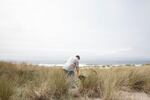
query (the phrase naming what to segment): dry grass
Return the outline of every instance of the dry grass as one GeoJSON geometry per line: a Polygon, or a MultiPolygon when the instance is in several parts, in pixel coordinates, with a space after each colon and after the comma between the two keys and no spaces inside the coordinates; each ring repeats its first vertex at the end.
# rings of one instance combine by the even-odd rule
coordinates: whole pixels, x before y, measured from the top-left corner
{"type": "MultiPolygon", "coordinates": [[[[69,90],[73,88],[70,87],[70,80],[66,75],[62,69],[60,67],[56,68],[48,68],[30,65],[24,63],[20,64],[18,64],[7,62],[0,62],[0,100],[54,100],[66,100],[66,99],[70,100],[79,99],[79,97],[75,98],[74,96],[70,95],[69,90]]],[[[132,91],[141,92],[145,92],[146,94],[150,94],[150,65],[144,65],[146,66],[138,67],[126,66],[110,68],[111,69],[99,68],[95,68],[81,69],[81,74],[86,76],[85,80],[78,81],[77,88],[78,86],[80,97],[85,97],[85,99],[90,98],[100,98],[104,100],[126,100],[125,97],[121,97],[121,91],[131,92],[132,91]]],[[[134,100],[129,98],[128,98],[128,100],[134,100]]]]}
{"type": "Polygon", "coordinates": [[[9,100],[12,95],[13,95],[14,89],[13,91],[14,88],[13,83],[11,81],[4,79],[0,79],[0,96],[1,100],[9,100]]]}

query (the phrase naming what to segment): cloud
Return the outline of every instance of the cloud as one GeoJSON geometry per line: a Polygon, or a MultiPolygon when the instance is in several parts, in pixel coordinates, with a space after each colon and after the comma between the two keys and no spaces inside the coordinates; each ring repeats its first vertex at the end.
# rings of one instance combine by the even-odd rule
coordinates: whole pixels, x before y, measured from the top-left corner
{"type": "Polygon", "coordinates": [[[124,52],[128,52],[134,49],[132,48],[122,48],[118,49],[110,51],[111,54],[114,54],[124,52]]]}
{"type": "Polygon", "coordinates": [[[98,55],[117,55],[129,52],[133,50],[133,48],[118,48],[116,49],[108,50],[104,50],[99,52],[98,55]]]}

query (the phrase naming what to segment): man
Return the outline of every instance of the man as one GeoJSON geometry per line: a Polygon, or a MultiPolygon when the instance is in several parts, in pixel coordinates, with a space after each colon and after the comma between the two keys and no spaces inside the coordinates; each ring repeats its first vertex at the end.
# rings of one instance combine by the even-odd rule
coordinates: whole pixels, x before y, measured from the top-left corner
{"type": "Polygon", "coordinates": [[[76,70],[77,74],[78,77],[79,75],[79,64],[80,56],[78,55],[74,56],[76,57],[72,57],[69,59],[67,61],[63,67],[64,71],[70,76],[74,76],[76,70]]]}

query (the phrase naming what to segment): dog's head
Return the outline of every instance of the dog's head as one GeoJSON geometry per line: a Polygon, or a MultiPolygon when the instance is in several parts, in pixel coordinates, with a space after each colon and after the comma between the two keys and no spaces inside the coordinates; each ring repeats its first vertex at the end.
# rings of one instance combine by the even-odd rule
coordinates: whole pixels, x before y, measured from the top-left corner
{"type": "Polygon", "coordinates": [[[84,75],[80,75],[77,77],[81,80],[85,80],[86,77],[84,75]]]}

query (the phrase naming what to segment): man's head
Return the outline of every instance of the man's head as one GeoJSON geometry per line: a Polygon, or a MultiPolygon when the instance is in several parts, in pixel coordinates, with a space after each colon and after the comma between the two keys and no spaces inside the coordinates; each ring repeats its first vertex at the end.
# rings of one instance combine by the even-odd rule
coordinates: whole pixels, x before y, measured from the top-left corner
{"type": "Polygon", "coordinates": [[[78,55],[75,56],[79,59],[77,60],[80,60],[80,56],[78,55]]]}

